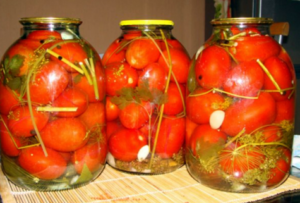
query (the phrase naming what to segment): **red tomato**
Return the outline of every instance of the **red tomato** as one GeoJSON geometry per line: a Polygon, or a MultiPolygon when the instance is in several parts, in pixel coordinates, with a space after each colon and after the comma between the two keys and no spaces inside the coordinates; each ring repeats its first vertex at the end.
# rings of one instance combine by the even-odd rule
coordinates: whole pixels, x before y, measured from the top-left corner
{"type": "Polygon", "coordinates": [[[179,152],[182,148],[184,143],[185,133],[185,118],[181,117],[182,118],[178,118],[171,116],[163,118],[158,134],[156,135],[158,127],[156,125],[156,129],[152,131],[151,146],[152,147],[154,147],[155,139],[156,136],[158,136],[155,151],[156,154],[162,158],[170,158],[175,154],[179,152]]]}
{"type": "Polygon", "coordinates": [[[137,129],[139,128],[147,122],[148,122],[150,116],[151,116],[153,108],[151,104],[148,102],[143,102],[140,104],[135,102],[131,102],[124,108],[120,110],[120,113],[119,118],[123,126],[130,129],[137,129]]]}
{"type": "Polygon", "coordinates": [[[274,142],[278,141],[283,137],[283,133],[281,127],[277,126],[268,126],[264,128],[263,127],[262,132],[261,130],[264,140],[264,142],[274,142]]]}
{"type": "Polygon", "coordinates": [[[87,132],[85,127],[81,120],[77,118],[59,118],[49,123],[45,126],[45,127],[40,133],[43,141],[46,147],[60,151],[65,152],[70,152],[78,149],[82,147],[87,143],[88,139],[87,132]]]}
{"type": "MultiPolygon", "coordinates": [[[[284,89],[293,87],[295,81],[293,80],[293,76],[289,68],[284,61],[283,61],[277,57],[271,57],[266,60],[264,64],[274,79],[281,89],[284,89]]],[[[275,100],[284,100],[288,98],[289,97],[292,90],[288,90],[283,92],[283,94],[277,93],[271,93],[275,100]]],[[[277,90],[271,79],[267,76],[265,76],[264,87],[264,89],[269,90],[277,90]]]]}
{"type": "Polygon", "coordinates": [[[215,93],[211,92],[207,93],[206,94],[207,90],[198,88],[192,94],[193,96],[189,95],[187,98],[186,103],[186,109],[188,118],[192,121],[198,124],[204,124],[209,123],[209,120],[212,113],[216,110],[222,110],[225,101],[224,97],[219,94],[220,93],[215,93]]]}
{"type": "Polygon", "coordinates": [[[282,46],[281,49],[281,50],[278,56],[278,58],[279,58],[285,62],[289,68],[291,73],[292,73],[293,82],[294,81],[298,80],[296,78],[296,76],[294,66],[292,61],[290,57],[286,51],[282,46]]]}
{"type": "MultiPolygon", "coordinates": [[[[174,75],[171,76],[171,81],[175,81],[174,76],[178,82],[181,83],[186,83],[188,76],[189,67],[190,63],[190,58],[185,52],[185,51],[178,49],[169,49],[171,63],[172,67],[172,71],[174,75]]],[[[168,75],[170,69],[169,62],[169,55],[167,51],[168,50],[164,50],[158,61],[165,69],[168,75]],[[165,58],[167,60],[167,64],[165,60],[165,58]]]]}
{"type": "MultiPolygon", "coordinates": [[[[79,67],[79,62],[80,62],[84,63],[84,59],[87,59],[88,57],[84,49],[79,43],[73,42],[63,42],[63,41],[60,43],[54,48],[51,50],[54,52],[65,59],[79,67]]],[[[51,55],[51,60],[52,60],[64,67],[67,71],[72,72],[77,72],[77,71],[59,59],[51,55]]]]}
{"type": "Polygon", "coordinates": [[[233,57],[239,62],[255,60],[259,59],[263,62],[264,61],[271,56],[275,56],[278,55],[281,49],[280,45],[273,38],[269,36],[258,35],[256,36],[250,36],[240,37],[236,40],[237,44],[237,46],[231,47],[229,50],[233,57]]]}
{"type": "Polygon", "coordinates": [[[117,105],[111,102],[111,97],[107,96],[109,97],[106,97],[106,102],[105,106],[106,118],[107,121],[112,121],[118,118],[120,113],[120,110],[117,105]]]}
{"type": "Polygon", "coordinates": [[[177,114],[181,113],[184,109],[185,92],[185,88],[180,84],[179,85],[179,89],[176,84],[177,83],[171,82],[170,81],[169,86],[167,93],[167,101],[164,106],[164,114],[168,115],[169,116],[174,116],[177,114]]]}
{"type": "Polygon", "coordinates": [[[131,31],[130,31],[125,34],[123,34],[123,38],[127,40],[129,40],[133,39],[137,37],[141,37],[142,36],[142,32],[139,30],[133,30],[131,31]]]}
{"type": "Polygon", "coordinates": [[[121,122],[115,121],[107,121],[106,124],[106,129],[107,139],[109,139],[112,134],[122,127],[123,126],[119,123],[121,122]]]}
{"type": "Polygon", "coordinates": [[[143,86],[144,84],[148,84],[150,89],[150,90],[154,88],[155,88],[162,91],[165,89],[167,80],[167,73],[165,69],[161,64],[157,63],[151,63],[144,68],[139,76],[138,81],[138,86],[143,86]]]}
{"type": "Polygon", "coordinates": [[[105,96],[105,74],[103,68],[102,70],[102,65],[100,61],[97,61],[95,64],[95,76],[96,78],[98,91],[99,99],[96,98],[96,96],[94,86],[89,84],[87,78],[84,76],[78,73],[72,73],[72,80],[73,84],[72,85],[77,88],[80,89],[88,95],[89,102],[98,102],[103,100],[105,96]]]}
{"type": "Polygon", "coordinates": [[[0,120],[0,141],[1,151],[8,156],[18,156],[21,150],[17,148],[18,147],[22,147],[22,146],[26,145],[26,142],[23,140],[17,137],[14,137],[12,134],[10,137],[10,134],[7,128],[7,120],[4,115],[1,115],[0,120]],[[17,145],[17,147],[15,146],[17,145]]]}
{"type": "Polygon", "coordinates": [[[1,91],[0,98],[0,113],[6,115],[10,113],[8,112],[14,109],[18,106],[19,106],[19,102],[17,97],[17,93],[12,90],[8,87],[3,85],[1,81],[0,82],[0,93],[1,91]]]}
{"type": "Polygon", "coordinates": [[[108,143],[109,152],[117,159],[119,160],[128,162],[133,161],[137,159],[137,155],[139,151],[143,146],[147,145],[147,140],[138,130],[121,128],[122,129],[120,129],[110,136],[108,143]]]}
{"type": "MultiPolygon", "coordinates": [[[[183,45],[176,39],[166,39],[169,49],[180,49],[186,52],[186,51],[183,45]]],[[[162,51],[166,50],[166,46],[164,41],[161,41],[161,47],[162,51]]]]}
{"type": "Polygon", "coordinates": [[[224,91],[234,94],[242,96],[255,96],[257,95],[259,90],[263,87],[264,82],[264,78],[265,76],[263,71],[259,64],[255,61],[246,61],[248,62],[243,62],[232,68],[229,72],[225,80],[223,85],[224,91]]]}
{"type": "MultiPolygon", "coordinates": [[[[19,106],[19,107],[15,109],[9,114],[8,119],[8,125],[10,132],[14,135],[18,137],[29,137],[35,135],[36,135],[36,133],[32,122],[32,118],[30,114],[29,107],[27,106],[19,106]]],[[[32,115],[35,121],[38,130],[41,131],[46,125],[49,119],[49,114],[45,112],[43,112],[37,111],[35,106],[32,106],[33,115],[32,115]]]]}
{"type": "Polygon", "coordinates": [[[112,63],[107,65],[105,69],[106,81],[106,93],[109,95],[113,96],[117,95],[117,92],[121,90],[124,87],[135,87],[137,84],[138,80],[138,76],[137,72],[134,68],[130,67],[128,63],[112,63]]]}
{"type": "Polygon", "coordinates": [[[235,178],[239,178],[243,177],[244,173],[248,171],[249,170],[257,168],[264,162],[265,158],[265,157],[261,151],[257,148],[253,147],[250,148],[244,147],[238,143],[233,142],[223,150],[220,154],[220,166],[223,171],[235,177],[235,178]]]}
{"type": "Polygon", "coordinates": [[[75,107],[78,109],[75,111],[63,111],[53,112],[53,114],[59,117],[75,117],[80,115],[87,109],[88,105],[88,98],[85,92],[84,92],[79,89],[73,88],[69,88],[64,91],[64,92],[60,94],[58,98],[53,101],[52,106],[55,107],[75,107]]]}
{"type": "Polygon", "coordinates": [[[203,50],[196,60],[195,69],[196,78],[200,86],[207,89],[216,88],[221,88],[227,74],[231,66],[231,59],[229,55],[226,50],[216,45],[211,45],[213,46],[209,46],[203,50]]]}
{"type": "Polygon", "coordinates": [[[246,133],[250,133],[257,128],[271,123],[274,121],[276,114],[276,104],[274,100],[270,94],[262,91],[258,99],[244,99],[240,100],[233,104],[226,110],[225,114],[225,118],[221,127],[221,128],[227,135],[234,136],[236,135],[244,129],[246,133]]]}
{"type": "Polygon", "coordinates": [[[69,82],[69,75],[67,71],[58,64],[54,62],[49,62],[42,66],[40,70],[34,77],[31,81],[29,85],[30,94],[30,98],[32,102],[36,102],[42,104],[46,104],[53,101],[55,99],[64,91],[67,86],[69,82]]]}
{"type": "Polygon", "coordinates": [[[160,55],[159,48],[156,46],[158,46],[158,42],[154,43],[151,39],[137,39],[139,40],[135,40],[129,44],[129,45],[126,52],[126,59],[129,64],[133,67],[137,69],[141,69],[148,65],[149,64],[157,61],[160,55]]]}
{"type": "Polygon", "coordinates": [[[193,122],[187,117],[186,118],[186,132],[185,143],[185,147],[189,147],[189,145],[192,134],[197,126],[199,125],[193,122]]]}
{"type": "Polygon", "coordinates": [[[30,64],[31,63],[34,56],[34,50],[30,47],[27,45],[19,43],[17,43],[10,47],[6,54],[10,59],[11,60],[17,60],[13,62],[16,63],[21,63],[20,67],[14,67],[14,69],[8,70],[7,71],[12,73],[12,75],[17,76],[22,76],[26,74],[27,74],[30,64]]]}
{"type": "Polygon", "coordinates": [[[276,117],[274,122],[277,123],[279,123],[284,120],[287,120],[291,122],[294,122],[295,116],[295,97],[293,96],[292,98],[281,101],[277,101],[276,104],[276,117]]]}
{"type": "Polygon", "coordinates": [[[45,155],[41,147],[39,145],[38,147],[34,147],[23,149],[18,159],[18,161],[21,167],[31,174],[41,179],[50,180],[55,179],[61,176],[65,172],[67,163],[66,162],[62,156],[57,152],[49,148],[45,148],[48,154],[47,158],[45,155]]]}
{"type": "Polygon", "coordinates": [[[261,34],[259,30],[256,28],[254,27],[250,28],[252,27],[244,28],[240,28],[232,26],[230,29],[232,33],[232,35],[234,35],[238,34],[242,32],[246,32],[248,34],[256,33],[257,34],[261,34]]]}
{"type": "Polygon", "coordinates": [[[227,138],[226,134],[224,132],[214,129],[211,128],[209,124],[204,124],[196,127],[193,132],[190,139],[188,144],[194,155],[195,156],[199,157],[204,156],[208,152],[210,148],[212,148],[217,145],[219,146],[223,146],[224,145],[227,138]]]}
{"type": "Polygon", "coordinates": [[[99,141],[97,142],[88,144],[81,148],[75,151],[71,159],[71,160],[74,165],[75,169],[80,175],[85,164],[86,165],[91,173],[92,173],[104,167],[106,159],[107,152],[107,148],[106,141],[99,141]]]}
{"type": "Polygon", "coordinates": [[[122,46],[124,42],[120,39],[116,39],[116,40],[112,42],[105,52],[102,59],[103,65],[106,65],[110,63],[119,62],[124,62],[125,60],[125,50],[122,46]]]}
{"type": "Polygon", "coordinates": [[[282,148],[278,149],[283,151],[282,156],[277,160],[275,168],[272,168],[270,171],[270,177],[266,184],[269,186],[276,185],[283,181],[284,181],[284,179],[288,177],[290,168],[291,160],[291,153],[288,149],[282,148]]]}
{"type": "Polygon", "coordinates": [[[158,117],[157,116],[153,114],[151,117],[151,119],[149,119],[147,123],[146,123],[140,128],[139,129],[140,132],[146,137],[152,136],[151,135],[152,131],[154,131],[158,121],[158,117]]]}
{"type": "Polygon", "coordinates": [[[85,112],[79,116],[79,118],[86,126],[88,130],[92,130],[94,126],[95,127],[100,126],[100,127],[104,127],[105,123],[105,108],[103,103],[98,102],[96,103],[90,103],[87,108],[85,112]]]}

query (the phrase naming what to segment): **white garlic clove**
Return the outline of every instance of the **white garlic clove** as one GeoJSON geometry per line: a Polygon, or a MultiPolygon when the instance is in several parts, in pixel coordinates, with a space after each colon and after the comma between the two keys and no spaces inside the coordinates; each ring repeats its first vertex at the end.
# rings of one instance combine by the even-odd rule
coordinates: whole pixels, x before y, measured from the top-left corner
{"type": "Polygon", "coordinates": [[[138,161],[140,161],[140,162],[146,159],[150,151],[150,149],[148,145],[143,146],[139,151],[138,154],[138,161]]]}
{"type": "Polygon", "coordinates": [[[74,37],[71,33],[67,32],[62,32],[61,35],[62,39],[65,40],[69,40],[74,39],[74,37]]]}
{"type": "Polygon", "coordinates": [[[113,167],[115,167],[116,163],[115,165],[115,159],[113,155],[109,152],[108,151],[107,155],[106,159],[107,157],[107,163],[113,167]]]}
{"type": "Polygon", "coordinates": [[[211,128],[213,129],[217,129],[220,128],[224,120],[225,116],[225,112],[221,110],[217,110],[213,112],[210,116],[210,120],[209,120],[211,128]]]}

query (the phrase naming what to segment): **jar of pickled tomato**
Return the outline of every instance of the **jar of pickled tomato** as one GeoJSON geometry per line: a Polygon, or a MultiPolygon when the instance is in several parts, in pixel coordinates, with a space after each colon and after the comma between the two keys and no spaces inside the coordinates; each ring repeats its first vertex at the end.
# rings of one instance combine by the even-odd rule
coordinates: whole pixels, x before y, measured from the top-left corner
{"type": "Polygon", "coordinates": [[[22,18],[19,22],[23,25],[21,37],[10,46],[2,58],[0,72],[1,154],[2,169],[7,178],[15,184],[27,189],[42,191],[60,190],[74,188],[88,183],[95,179],[102,171],[106,162],[107,148],[105,124],[105,89],[104,70],[99,56],[93,47],[79,35],[80,20],[71,18],[40,17],[38,18],[22,18]]]}
{"type": "Polygon", "coordinates": [[[127,20],[119,22],[122,32],[120,36],[110,44],[103,56],[102,61],[105,69],[106,79],[106,114],[107,122],[108,152],[107,163],[111,166],[122,171],[145,174],[158,174],[167,173],[176,170],[184,164],[183,146],[185,137],[185,86],[187,79],[190,58],[184,47],[172,34],[174,23],[169,20],[127,20]]]}
{"type": "Polygon", "coordinates": [[[186,108],[187,112],[186,159],[187,167],[192,177],[208,187],[225,191],[246,193],[267,191],[280,185],[288,178],[291,161],[291,152],[294,132],[295,92],[296,80],[294,68],[289,56],[282,46],[270,36],[269,29],[274,20],[266,18],[228,18],[226,19],[215,19],[211,21],[213,28],[213,34],[200,48],[192,59],[187,86],[186,108]]]}

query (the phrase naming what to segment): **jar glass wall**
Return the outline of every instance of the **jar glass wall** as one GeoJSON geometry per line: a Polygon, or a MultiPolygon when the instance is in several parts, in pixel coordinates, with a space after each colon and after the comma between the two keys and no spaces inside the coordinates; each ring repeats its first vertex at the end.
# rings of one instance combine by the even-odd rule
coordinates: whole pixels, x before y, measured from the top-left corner
{"type": "Polygon", "coordinates": [[[73,188],[88,183],[93,180],[102,172],[106,159],[107,149],[105,125],[105,79],[100,57],[92,46],[79,35],[80,20],[69,18],[52,18],[42,17],[40,18],[23,18],[19,21],[23,26],[21,37],[8,48],[1,61],[0,85],[1,141],[1,158],[3,171],[7,178],[17,185],[27,189],[40,190],[59,190],[73,188]]]}
{"type": "Polygon", "coordinates": [[[212,188],[234,192],[262,192],[276,187],[285,181],[289,175],[291,159],[291,152],[294,132],[295,92],[296,81],[295,72],[290,58],[285,50],[269,35],[269,27],[273,23],[272,19],[262,18],[229,18],[212,20],[213,32],[210,38],[199,49],[192,60],[187,87],[187,118],[186,161],[189,172],[195,179],[212,188]]]}

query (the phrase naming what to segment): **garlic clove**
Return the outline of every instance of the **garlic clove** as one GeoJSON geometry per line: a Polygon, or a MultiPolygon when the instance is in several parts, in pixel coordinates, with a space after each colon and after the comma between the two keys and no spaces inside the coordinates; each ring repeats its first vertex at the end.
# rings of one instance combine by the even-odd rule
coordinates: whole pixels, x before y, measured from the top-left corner
{"type": "Polygon", "coordinates": [[[220,128],[224,120],[225,116],[225,112],[221,110],[217,110],[213,112],[210,116],[210,120],[209,120],[211,128],[213,129],[217,129],[220,128]]]}

